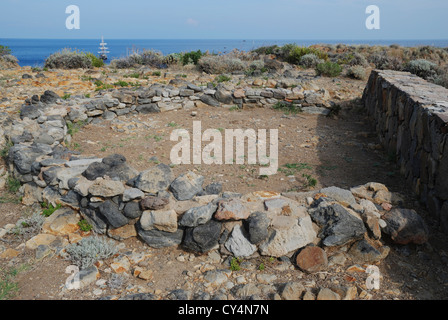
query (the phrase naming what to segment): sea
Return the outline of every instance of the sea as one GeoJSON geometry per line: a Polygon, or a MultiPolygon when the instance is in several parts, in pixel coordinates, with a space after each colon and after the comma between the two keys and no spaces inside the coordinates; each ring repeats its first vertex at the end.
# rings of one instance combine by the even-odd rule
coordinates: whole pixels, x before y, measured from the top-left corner
{"type": "MultiPolygon", "coordinates": [[[[291,39],[287,40],[259,39],[255,40],[249,39],[150,39],[104,39],[110,52],[108,55],[108,62],[114,59],[124,57],[134,52],[146,49],[151,49],[159,51],[165,54],[187,52],[200,50],[203,52],[207,51],[211,53],[224,54],[230,52],[235,49],[242,51],[249,51],[262,46],[279,45],[279,46],[290,43],[295,43],[302,46],[309,46],[315,44],[379,45],[388,46],[394,44],[406,47],[411,47],[429,45],[437,47],[448,47],[448,40],[342,40],[295,40],[291,39]]],[[[8,47],[12,50],[12,54],[18,58],[20,66],[42,67],[47,57],[54,53],[65,48],[98,54],[101,39],[4,39],[0,38],[0,44],[8,47]]]]}

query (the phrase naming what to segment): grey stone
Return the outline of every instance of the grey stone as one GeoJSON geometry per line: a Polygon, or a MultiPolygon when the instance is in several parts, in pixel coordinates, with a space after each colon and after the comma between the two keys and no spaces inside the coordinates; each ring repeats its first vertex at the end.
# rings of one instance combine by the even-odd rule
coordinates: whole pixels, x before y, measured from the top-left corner
{"type": "Polygon", "coordinates": [[[105,234],[107,229],[107,221],[105,217],[100,213],[97,211],[93,209],[85,208],[81,208],[80,212],[82,217],[91,225],[92,225],[94,231],[99,234],[105,234]]]}
{"type": "Polygon", "coordinates": [[[283,287],[281,291],[280,295],[283,300],[300,300],[302,295],[305,291],[305,287],[301,283],[295,282],[287,282],[283,287]]]}
{"type": "Polygon", "coordinates": [[[229,238],[225,244],[226,249],[233,253],[234,257],[249,257],[257,251],[257,247],[250,242],[247,238],[245,230],[239,225],[236,225],[233,230],[229,238]]]}
{"type": "Polygon", "coordinates": [[[204,188],[205,194],[211,195],[215,194],[219,195],[222,191],[222,184],[218,182],[216,182],[208,185],[204,188]]]}
{"type": "Polygon", "coordinates": [[[107,221],[112,227],[117,228],[121,227],[127,224],[128,224],[129,220],[121,213],[117,204],[110,200],[107,200],[99,206],[99,212],[105,217],[107,221]]]}
{"type": "Polygon", "coordinates": [[[316,237],[316,232],[314,231],[310,217],[308,216],[301,218],[291,220],[297,221],[296,223],[292,223],[283,227],[272,228],[270,231],[269,237],[259,245],[260,253],[263,255],[275,257],[281,257],[286,255],[291,252],[303,247],[315,241],[316,237]]]}
{"type": "Polygon", "coordinates": [[[310,209],[309,212],[314,222],[318,224],[321,229],[318,236],[319,238],[323,239],[323,245],[328,246],[337,246],[342,245],[353,240],[358,240],[362,238],[367,230],[366,229],[363,222],[360,218],[356,217],[350,213],[343,207],[339,204],[333,204],[323,201],[316,207],[318,208],[310,209]]]}
{"type": "Polygon", "coordinates": [[[178,289],[171,291],[167,296],[167,298],[170,300],[183,300],[181,301],[191,300],[192,296],[193,295],[191,291],[182,289],[178,289]]]}
{"type": "Polygon", "coordinates": [[[351,248],[349,249],[348,254],[354,263],[359,263],[361,264],[366,263],[370,263],[370,264],[378,262],[386,258],[389,252],[389,247],[381,247],[380,249],[376,249],[365,240],[360,240],[353,244],[351,248]]]}
{"type": "Polygon", "coordinates": [[[429,230],[425,222],[422,218],[416,211],[409,209],[400,209],[396,208],[388,212],[381,217],[386,222],[387,226],[382,231],[390,236],[395,243],[402,244],[407,244],[411,243],[418,244],[422,244],[428,241],[429,235],[429,230]]]}
{"type": "Polygon", "coordinates": [[[231,104],[233,101],[232,93],[222,88],[219,88],[215,93],[215,95],[214,96],[217,101],[224,104],[231,104]]]}
{"type": "Polygon", "coordinates": [[[175,233],[166,232],[154,229],[149,231],[143,230],[137,223],[137,229],[139,237],[149,246],[153,248],[162,248],[176,246],[181,244],[184,232],[182,229],[178,229],[175,233]]]}
{"type": "Polygon", "coordinates": [[[135,181],[134,186],[145,192],[152,193],[157,193],[158,191],[162,191],[167,190],[171,183],[173,179],[173,175],[170,167],[164,164],[160,164],[152,168],[141,173],[137,177],[135,181]]]}
{"type": "Polygon", "coordinates": [[[190,171],[186,173],[181,175],[172,182],[170,186],[170,190],[173,194],[177,200],[182,201],[191,199],[202,190],[202,185],[204,181],[204,177],[196,174],[190,171]]]}
{"type": "Polygon", "coordinates": [[[128,202],[135,199],[139,199],[143,197],[144,195],[144,194],[140,189],[134,188],[128,188],[130,189],[125,189],[122,200],[124,202],[128,202]]]}
{"type": "Polygon", "coordinates": [[[60,98],[57,94],[52,91],[46,90],[42,96],[41,94],[40,100],[42,103],[49,104],[53,104],[57,102],[60,98]]]}
{"type": "Polygon", "coordinates": [[[160,108],[154,103],[150,103],[152,104],[146,104],[137,106],[136,110],[140,113],[145,114],[155,113],[159,113],[160,112],[160,108]]]}
{"type": "Polygon", "coordinates": [[[197,207],[192,208],[186,211],[179,222],[179,225],[187,227],[196,227],[200,225],[205,224],[210,221],[218,206],[210,202],[208,205],[197,207]]]}
{"type": "Polygon", "coordinates": [[[107,176],[113,179],[118,179],[126,181],[136,176],[138,173],[135,169],[129,166],[126,162],[126,158],[121,155],[115,154],[107,157],[103,159],[101,163],[96,161],[90,164],[83,174],[88,180],[94,180],[98,178],[107,176]]]}
{"type": "Polygon", "coordinates": [[[337,201],[346,206],[356,204],[356,200],[351,192],[348,190],[343,189],[336,187],[332,186],[334,187],[330,187],[322,189],[318,192],[324,194],[330,198],[331,198],[337,201]]]}
{"type": "Polygon", "coordinates": [[[138,218],[142,215],[143,211],[141,210],[139,202],[129,202],[124,206],[123,213],[127,218],[132,219],[138,218]]]}
{"type": "Polygon", "coordinates": [[[187,249],[203,253],[211,250],[217,246],[220,238],[221,230],[221,223],[212,220],[207,223],[194,228],[187,228],[185,231],[185,237],[183,245],[187,249]]]}
{"type": "Polygon", "coordinates": [[[204,95],[200,96],[200,100],[204,103],[211,106],[216,107],[220,107],[220,103],[214,98],[211,96],[207,94],[202,94],[204,95]]]}
{"type": "Polygon", "coordinates": [[[247,221],[248,225],[249,239],[252,244],[258,244],[267,239],[269,235],[268,229],[270,222],[270,220],[265,212],[253,212],[249,217],[247,221]]]}

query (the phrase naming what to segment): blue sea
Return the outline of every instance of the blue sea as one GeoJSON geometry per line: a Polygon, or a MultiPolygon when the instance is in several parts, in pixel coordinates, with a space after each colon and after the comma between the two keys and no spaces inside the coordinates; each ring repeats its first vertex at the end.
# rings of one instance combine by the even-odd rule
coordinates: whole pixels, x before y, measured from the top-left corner
{"type": "MultiPolygon", "coordinates": [[[[439,47],[448,47],[448,40],[387,40],[383,41],[351,40],[265,40],[256,39],[258,40],[212,39],[189,40],[185,39],[174,40],[144,39],[139,40],[109,39],[104,39],[110,52],[108,63],[113,59],[126,56],[136,50],[149,49],[157,50],[165,54],[194,51],[198,50],[219,53],[226,53],[236,49],[243,51],[249,51],[262,46],[275,45],[283,45],[289,43],[296,43],[303,46],[308,46],[321,43],[330,44],[345,44],[354,45],[358,44],[375,45],[387,45],[396,44],[409,47],[428,45],[439,47]]],[[[53,53],[65,48],[69,48],[97,54],[101,40],[89,39],[0,39],[0,44],[7,46],[12,50],[12,54],[18,58],[20,66],[33,66],[31,67],[43,66],[45,59],[53,53]]]]}

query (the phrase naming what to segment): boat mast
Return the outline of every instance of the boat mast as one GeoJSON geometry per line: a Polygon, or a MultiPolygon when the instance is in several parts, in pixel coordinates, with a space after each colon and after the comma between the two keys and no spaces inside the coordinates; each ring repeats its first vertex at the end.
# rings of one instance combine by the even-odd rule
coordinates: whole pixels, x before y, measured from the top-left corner
{"type": "Polygon", "coordinates": [[[100,44],[100,51],[98,52],[100,55],[100,59],[105,60],[109,59],[108,58],[106,54],[111,52],[107,51],[109,49],[105,46],[108,44],[104,42],[104,38],[102,35],[102,40],[100,44]]]}

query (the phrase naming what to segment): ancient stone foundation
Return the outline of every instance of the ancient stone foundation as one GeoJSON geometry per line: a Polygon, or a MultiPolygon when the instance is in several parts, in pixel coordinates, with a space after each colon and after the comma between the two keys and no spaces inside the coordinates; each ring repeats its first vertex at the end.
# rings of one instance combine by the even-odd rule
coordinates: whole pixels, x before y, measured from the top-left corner
{"type": "Polygon", "coordinates": [[[448,147],[447,143],[448,123],[448,89],[428,82],[414,75],[403,72],[374,70],[371,75],[363,96],[363,101],[369,116],[375,125],[380,139],[387,152],[396,156],[401,172],[420,199],[427,207],[429,211],[439,222],[444,231],[448,233],[448,147]]]}

